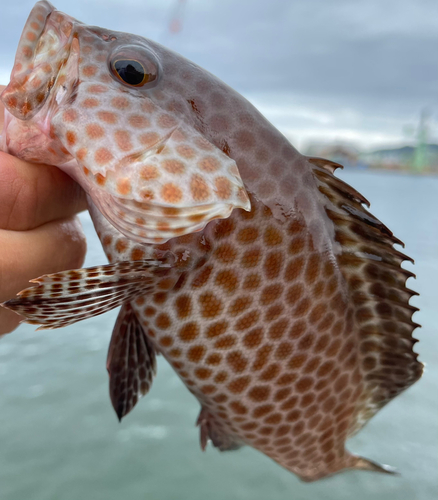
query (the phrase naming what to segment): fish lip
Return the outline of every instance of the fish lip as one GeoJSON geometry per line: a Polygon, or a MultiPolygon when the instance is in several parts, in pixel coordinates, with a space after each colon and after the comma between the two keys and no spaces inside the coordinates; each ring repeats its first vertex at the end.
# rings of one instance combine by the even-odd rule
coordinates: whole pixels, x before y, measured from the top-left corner
{"type": "Polygon", "coordinates": [[[60,71],[69,62],[74,38],[76,25],[80,23],[70,16],[56,10],[54,6],[45,0],[37,3],[32,10],[25,24],[18,46],[14,65],[8,85],[1,94],[0,98],[8,111],[16,118],[23,120],[30,120],[46,106],[50,95],[58,88],[56,84],[60,71]]]}

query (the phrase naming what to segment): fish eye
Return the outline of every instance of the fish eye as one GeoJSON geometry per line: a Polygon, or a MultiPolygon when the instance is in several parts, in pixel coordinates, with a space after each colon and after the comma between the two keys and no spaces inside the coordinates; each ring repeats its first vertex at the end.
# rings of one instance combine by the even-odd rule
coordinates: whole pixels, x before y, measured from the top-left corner
{"type": "Polygon", "coordinates": [[[110,63],[111,70],[114,76],[125,84],[132,87],[141,87],[156,81],[158,77],[158,64],[153,61],[151,57],[137,57],[124,53],[120,53],[113,57],[110,63]]]}
{"type": "Polygon", "coordinates": [[[120,79],[129,85],[134,86],[142,86],[150,81],[155,78],[155,75],[149,75],[147,71],[144,67],[139,61],[130,59],[121,59],[114,62],[113,67],[116,74],[120,79]]]}

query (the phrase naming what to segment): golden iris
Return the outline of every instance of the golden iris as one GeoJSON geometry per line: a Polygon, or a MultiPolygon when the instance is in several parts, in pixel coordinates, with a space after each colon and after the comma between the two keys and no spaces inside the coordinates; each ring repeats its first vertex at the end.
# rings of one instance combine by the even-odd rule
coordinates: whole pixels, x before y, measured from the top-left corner
{"type": "Polygon", "coordinates": [[[115,73],[122,81],[131,86],[139,87],[144,85],[152,81],[156,78],[156,74],[152,74],[147,71],[142,63],[137,60],[133,59],[117,59],[113,64],[113,68],[115,73]]]}

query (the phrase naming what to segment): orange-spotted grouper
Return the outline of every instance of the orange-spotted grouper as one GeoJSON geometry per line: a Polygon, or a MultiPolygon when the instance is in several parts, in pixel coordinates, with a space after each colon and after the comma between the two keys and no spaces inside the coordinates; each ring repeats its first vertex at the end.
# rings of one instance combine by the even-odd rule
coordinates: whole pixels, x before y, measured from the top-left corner
{"type": "Polygon", "coordinates": [[[399,240],[363,206],[369,204],[362,195],[332,174],[339,165],[324,159],[303,156],[249,102],[213,75],[163,46],[142,37],[86,25],[58,11],[45,0],[33,8],[20,41],[10,82],[1,97],[7,111],[1,149],[27,161],[53,164],[69,174],[86,190],[91,216],[110,264],[46,275],[4,305],[44,328],[58,328],[122,306],[112,334],[107,363],[113,407],[121,420],[149,390],[156,368],[155,355],[161,352],[202,407],[198,421],[202,450],[210,439],[219,450],[232,450],[249,444],[304,480],[315,480],[346,469],[392,470],[346,451],[344,443],[382,407],[417,380],[423,373],[414,346],[411,298],[415,293],[404,286],[411,273],[400,266],[408,258],[393,247],[399,240]]]}

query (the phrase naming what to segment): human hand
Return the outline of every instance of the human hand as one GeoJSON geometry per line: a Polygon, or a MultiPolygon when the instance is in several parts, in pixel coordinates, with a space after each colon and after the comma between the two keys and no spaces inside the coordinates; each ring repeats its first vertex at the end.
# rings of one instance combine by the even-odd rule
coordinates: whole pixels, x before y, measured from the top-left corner
{"type": "MultiPolygon", "coordinates": [[[[30,164],[0,151],[0,304],[14,297],[16,293],[29,286],[29,280],[45,274],[82,267],[86,251],[86,242],[79,219],[75,214],[86,209],[86,201],[84,191],[73,180],[59,169],[53,166],[30,164]]],[[[0,335],[10,332],[15,329],[22,318],[11,311],[0,307],[0,335]]],[[[4,110],[0,101],[0,135],[3,128],[4,110]]],[[[5,89],[0,85],[0,93],[5,89]]]]}

